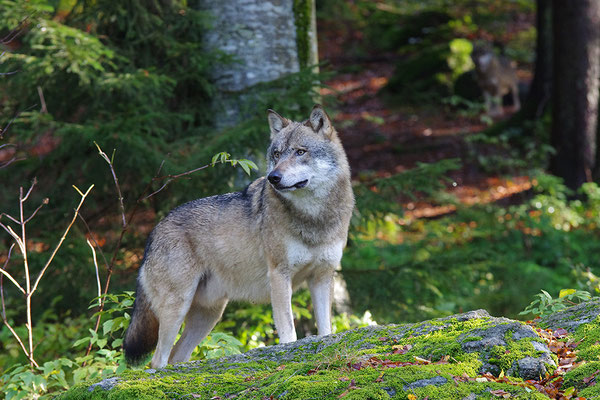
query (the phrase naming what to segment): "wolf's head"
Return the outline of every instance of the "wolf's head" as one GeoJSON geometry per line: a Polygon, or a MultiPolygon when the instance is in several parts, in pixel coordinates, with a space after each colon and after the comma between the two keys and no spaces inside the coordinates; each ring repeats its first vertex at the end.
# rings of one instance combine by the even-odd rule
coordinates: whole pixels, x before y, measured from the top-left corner
{"type": "Polygon", "coordinates": [[[327,114],[320,105],[315,105],[308,120],[300,122],[291,121],[281,116],[272,110],[268,110],[268,120],[271,132],[271,145],[269,146],[267,158],[268,162],[267,179],[274,189],[285,197],[291,199],[309,194],[319,197],[326,196],[335,186],[341,176],[349,177],[349,168],[343,148],[327,114]]]}
{"type": "Polygon", "coordinates": [[[481,71],[486,70],[490,63],[496,56],[493,49],[489,43],[479,43],[474,46],[471,54],[471,58],[477,70],[481,71]]]}

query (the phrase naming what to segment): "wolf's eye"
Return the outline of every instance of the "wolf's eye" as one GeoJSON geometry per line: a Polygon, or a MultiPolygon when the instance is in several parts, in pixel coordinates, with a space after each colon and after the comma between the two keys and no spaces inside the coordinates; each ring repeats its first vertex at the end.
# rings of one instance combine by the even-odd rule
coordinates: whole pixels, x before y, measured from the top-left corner
{"type": "Polygon", "coordinates": [[[275,160],[279,159],[280,155],[280,152],[278,151],[274,151],[273,153],[273,157],[275,160]]]}
{"type": "Polygon", "coordinates": [[[306,151],[302,149],[298,149],[296,152],[297,155],[300,156],[301,156],[306,153],[306,151]]]}

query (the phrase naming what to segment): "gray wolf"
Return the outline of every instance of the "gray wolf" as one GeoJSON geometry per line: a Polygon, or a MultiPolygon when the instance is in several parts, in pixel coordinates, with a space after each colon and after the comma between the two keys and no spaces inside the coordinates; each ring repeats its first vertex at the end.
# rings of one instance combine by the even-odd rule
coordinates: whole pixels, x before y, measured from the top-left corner
{"type": "Polygon", "coordinates": [[[515,111],[520,110],[520,104],[518,86],[518,79],[514,68],[506,57],[497,55],[489,45],[483,45],[474,47],[471,57],[475,65],[475,74],[477,82],[483,92],[486,109],[489,115],[495,117],[503,115],[502,102],[502,97],[510,92],[512,95],[513,106],[515,111]]]}
{"type": "Polygon", "coordinates": [[[139,364],[156,347],[151,363],[153,369],[188,360],[193,350],[210,332],[220,319],[228,301],[271,302],[280,344],[297,340],[291,306],[291,294],[302,282],[307,281],[311,295],[319,335],[331,334],[332,281],[346,243],[349,224],[354,206],[348,162],[341,143],[329,117],[320,105],[315,105],[307,121],[293,122],[270,110],[267,115],[272,139],[267,156],[267,175],[254,181],[243,191],[194,200],[171,211],[155,228],[148,239],[137,283],[137,294],[131,321],[124,340],[125,357],[131,365],[139,364]],[[173,347],[178,331],[185,320],[185,328],[177,344],[173,347]]]}

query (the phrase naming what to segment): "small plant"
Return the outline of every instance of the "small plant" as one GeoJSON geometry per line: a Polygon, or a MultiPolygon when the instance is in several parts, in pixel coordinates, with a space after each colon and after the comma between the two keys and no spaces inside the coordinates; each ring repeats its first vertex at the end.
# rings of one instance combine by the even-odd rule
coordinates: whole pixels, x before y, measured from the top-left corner
{"type": "Polygon", "coordinates": [[[586,291],[573,289],[562,289],[559,293],[559,298],[553,298],[547,291],[543,290],[535,296],[538,297],[526,307],[519,315],[533,314],[537,316],[545,316],[565,309],[571,306],[591,299],[592,297],[590,293],[586,291]]]}
{"type": "Polygon", "coordinates": [[[212,332],[195,350],[193,354],[193,358],[202,359],[213,359],[235,354],[240,354],[243,344],[233,336],[222,332],[212,332]]]}

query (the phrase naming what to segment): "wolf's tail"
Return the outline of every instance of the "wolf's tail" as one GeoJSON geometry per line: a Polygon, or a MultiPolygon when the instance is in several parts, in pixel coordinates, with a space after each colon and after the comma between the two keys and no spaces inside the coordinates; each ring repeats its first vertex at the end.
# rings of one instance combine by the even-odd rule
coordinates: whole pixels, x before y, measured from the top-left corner
{"type": "Polygon", "coordinates": [[[132,317],[124,339],[123,346],[127,363],[133,366],[141,364],[150,352],[155,349],[158,339],[158,331],[159,325],[158,320],[151,308],[145,292],[142,285],[138,282],[132,317]]]}

